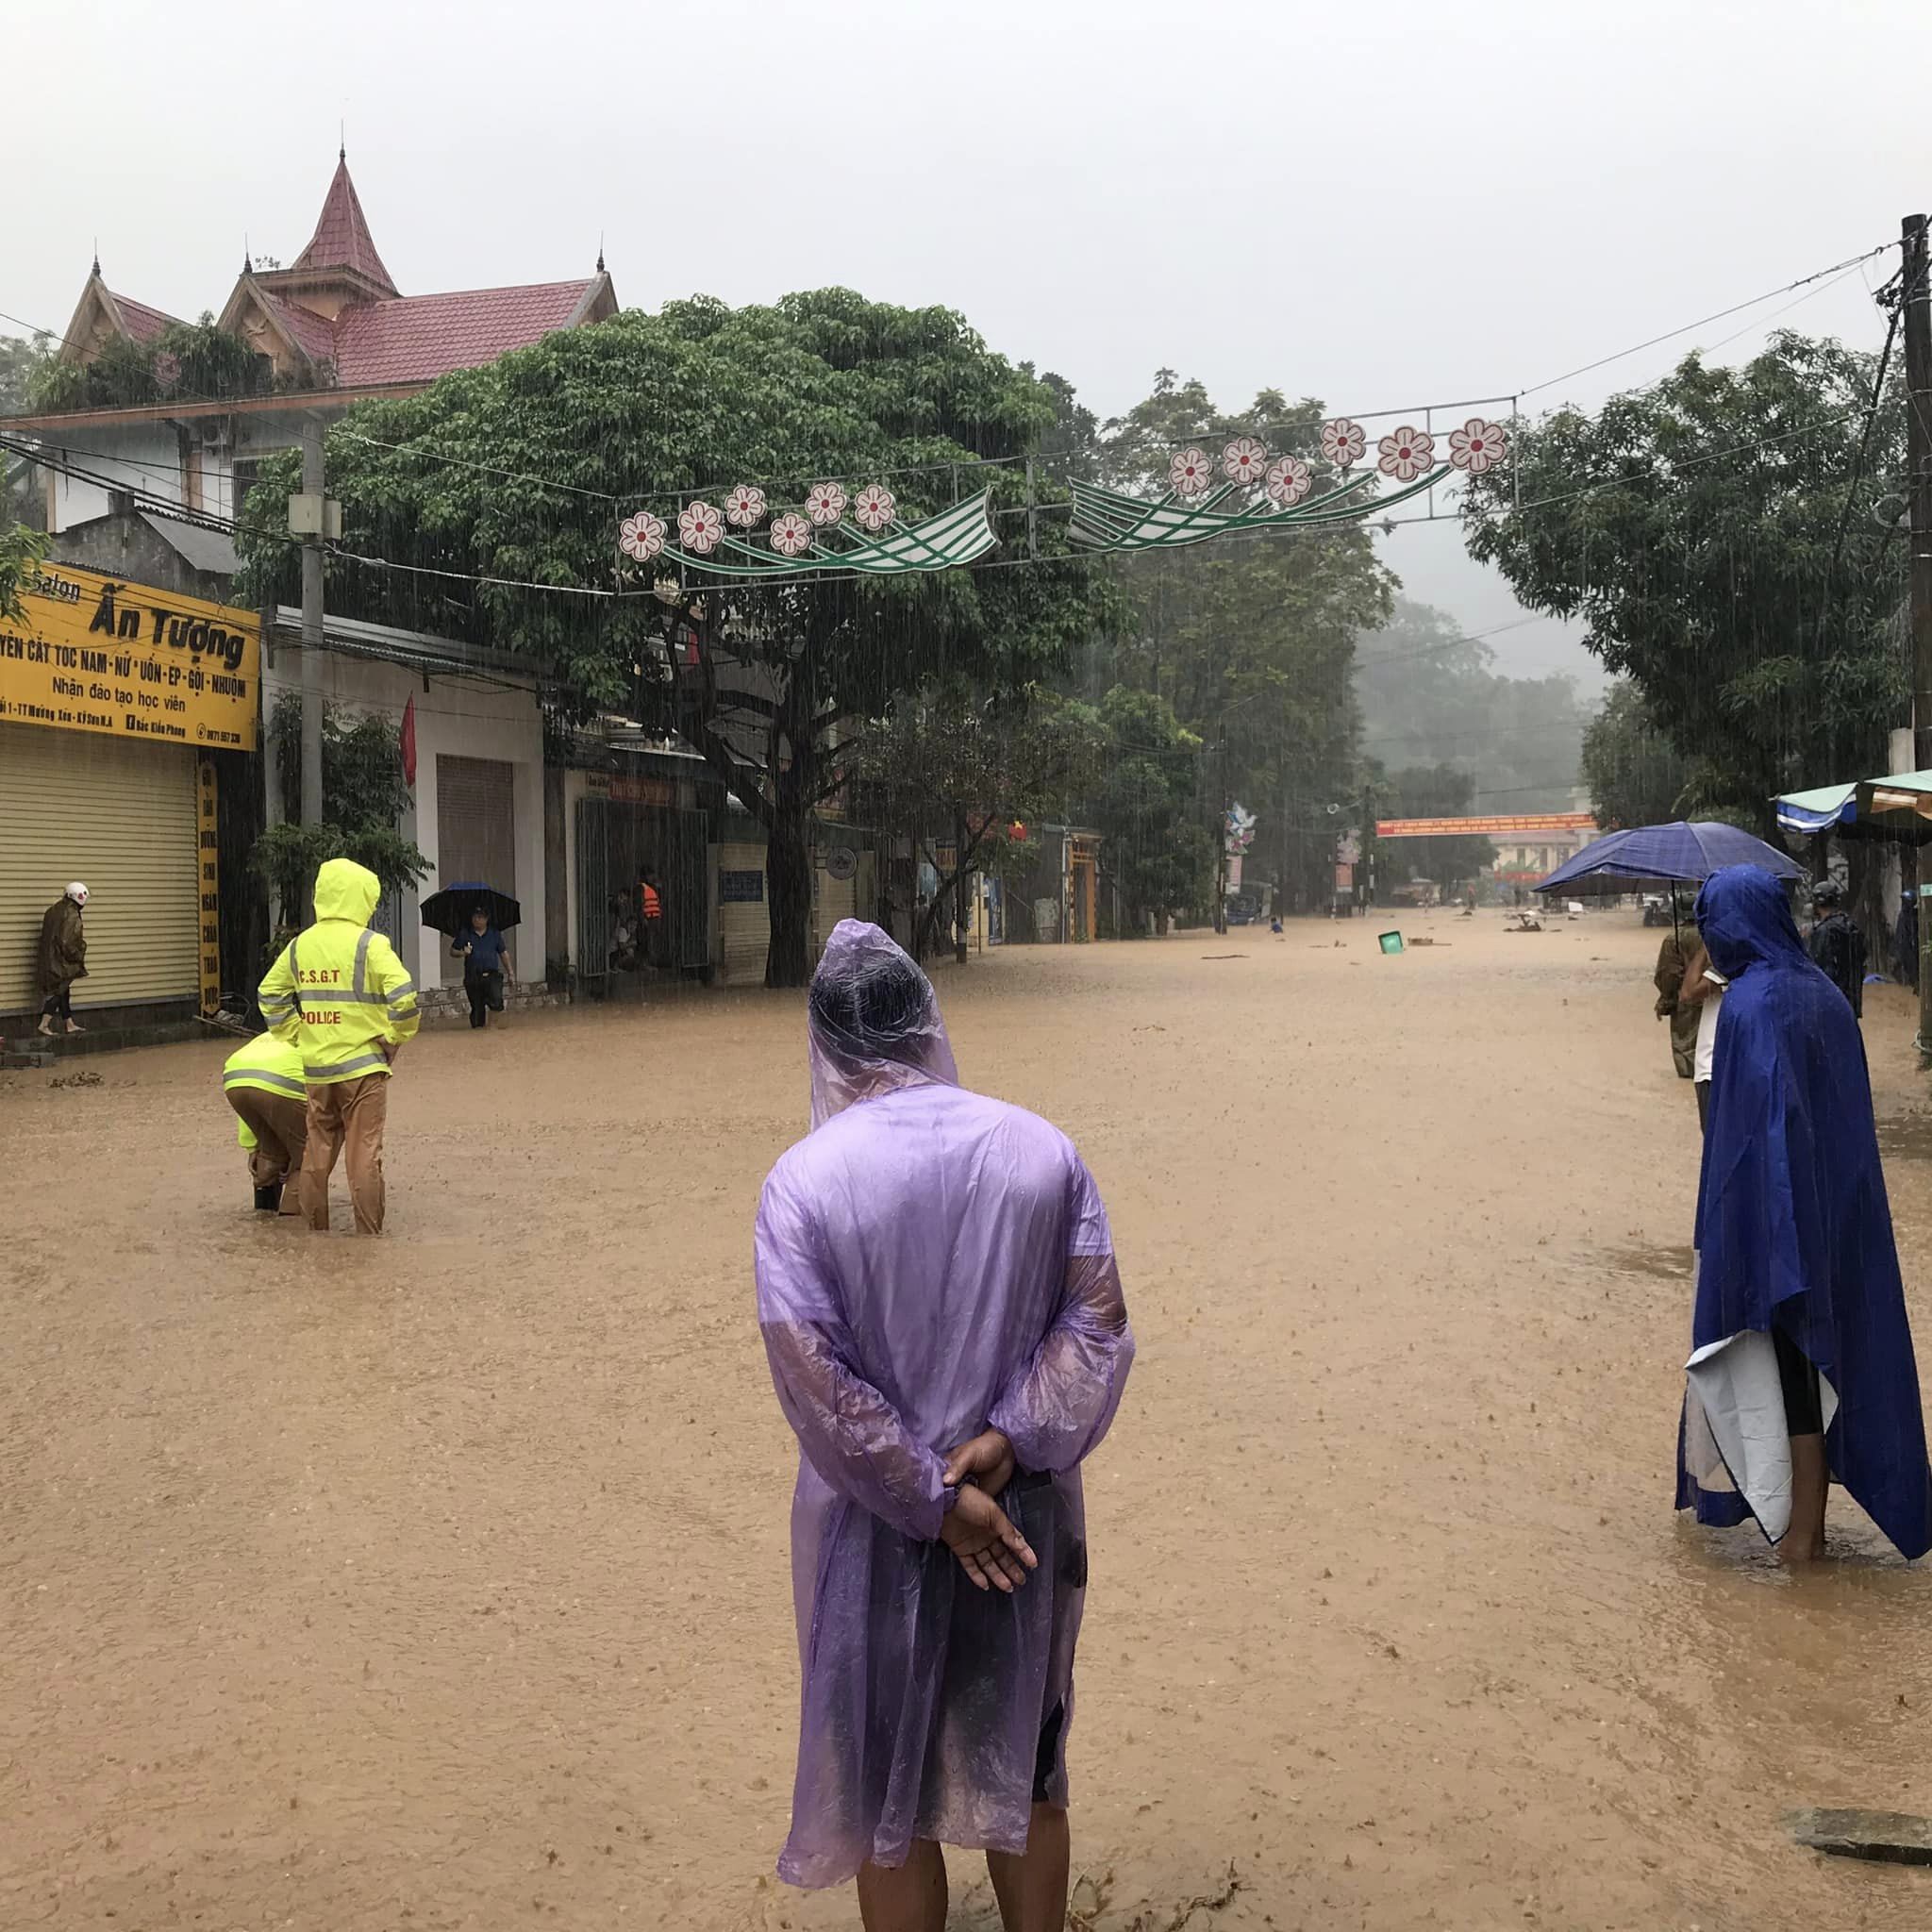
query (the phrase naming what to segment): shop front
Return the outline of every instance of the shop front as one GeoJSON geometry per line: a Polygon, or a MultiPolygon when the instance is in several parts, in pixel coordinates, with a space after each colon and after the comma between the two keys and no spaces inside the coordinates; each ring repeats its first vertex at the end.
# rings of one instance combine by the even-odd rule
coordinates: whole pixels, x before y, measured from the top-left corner
{"type": "Polygon", "coordinates": [[[36,954],[42,917],[72,880],[87,884],[88,975],[74,987],[74,1008],[93,1025],[155,1024],[217,1008],[222,990],[219,813],[222,790],[258,743],[260,626],[255,612],[64,564],[46,564],[24,588],[22,619],[0,622],[0,1024],[37,1012],[36,954]]]}

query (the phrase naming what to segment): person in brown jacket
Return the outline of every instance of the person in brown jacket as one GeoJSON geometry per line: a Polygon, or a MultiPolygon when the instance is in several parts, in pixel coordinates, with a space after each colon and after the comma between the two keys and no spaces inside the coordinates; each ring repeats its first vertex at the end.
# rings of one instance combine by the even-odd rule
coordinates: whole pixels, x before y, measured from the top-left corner
{"type": "Polygon", "coordinates": [[[86,943],[82,914],[89,898],[88,887],[77,881],[69,884],[64,893],[43,915],[37,962],[39,987],[44,997],[38,1032],[44,1037],[85,1030],[73,1019],[71,1001],[72,983],[86,975],[86,943]]]}
{"type": "Polygon", "coordinates": [[[1677,1076],[1688,1081],[1694,1078],[1696,1038],[1699,1020],[1699,1006],[1683,1002],[1680,996],[1689,966],[1700,944],[1694,925],[1687,930],[1679,924],[1662,941],[1653,979],[1658,994],[1655,1008],[1657,1017],[1670,1022],[1671,1048],[1677,1076]]]}

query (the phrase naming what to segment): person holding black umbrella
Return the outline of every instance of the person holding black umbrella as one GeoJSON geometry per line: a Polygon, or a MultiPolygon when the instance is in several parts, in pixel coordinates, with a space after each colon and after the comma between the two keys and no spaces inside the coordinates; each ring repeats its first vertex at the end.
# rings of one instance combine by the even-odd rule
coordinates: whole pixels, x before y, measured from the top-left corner
{"type": "Polygon", "coordinates": [[[470,1007],[470,1023],[473,1030],[485,1027],[489,1011],[503,1012],[506,981],[514,984],[514,973],[506,937],[492,922],[489,907],[479,904],[470,913],[469,929],[455,936],[451,955],[464,958],[464,985],[470,1007]]]}

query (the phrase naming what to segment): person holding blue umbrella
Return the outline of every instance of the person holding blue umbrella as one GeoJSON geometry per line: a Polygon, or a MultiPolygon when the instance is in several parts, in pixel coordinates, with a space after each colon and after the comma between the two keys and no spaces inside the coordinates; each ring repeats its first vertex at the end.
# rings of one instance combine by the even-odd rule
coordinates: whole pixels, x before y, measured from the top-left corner
{"type": "Polygon", "coordinates": [[[1708,1525],[1734,1526],[1752,1517],[1787,1562],[1805,1563],[1822,1556],[1828,1485],[1838,1481],[1908,1560],[1932,1550],[1932,1491],[1919,1387],[1858,1024],[1842,994],[1805,953],[1782,883],[1756,865],[1718,870],[1701,891],[1694,914],[1714,971],[1725,980],[1695,1220],[1697,1286],[1678,1457],[1677,1506],[1708,1525]]]}

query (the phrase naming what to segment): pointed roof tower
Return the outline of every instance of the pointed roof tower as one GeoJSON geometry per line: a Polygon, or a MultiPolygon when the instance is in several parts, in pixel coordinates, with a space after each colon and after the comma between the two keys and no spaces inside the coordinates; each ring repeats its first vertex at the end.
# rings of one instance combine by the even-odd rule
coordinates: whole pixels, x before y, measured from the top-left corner
{"type": "Polygon", "coordinates": [[[339,160],[312,239],[291,265],[293,274],[341,269],[369,282],[391,298],[399,293],[378,254],[349,171],[344,151],[339,152],[339,160]]]}
{"type": "Polygon", "coordinates": [[[258,274],[259,281],[281,296],[331,321],[347,308],[394,298],[399,293],[375,247],[344,157],[341,155],[313,235],[304,250],[288,268],[258,274]]]}

